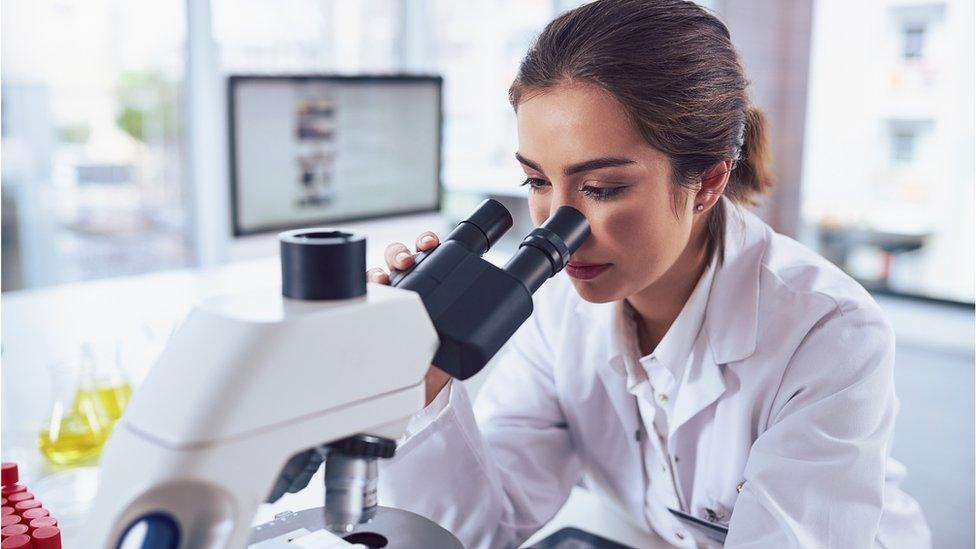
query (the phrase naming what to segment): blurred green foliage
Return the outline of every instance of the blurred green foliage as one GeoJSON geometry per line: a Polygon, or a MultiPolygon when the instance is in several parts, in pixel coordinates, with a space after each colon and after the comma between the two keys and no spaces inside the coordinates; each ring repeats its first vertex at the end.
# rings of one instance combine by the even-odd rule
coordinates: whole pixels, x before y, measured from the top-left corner
{"type": "Polygon", "coordinates": [[[121,73],[116,87],[117,101],[116,124],[129,135],[142,142],[155,141],[172,141],[178,138],[181,128],[179,104],[181,96],[181,82],[167,77],[158,71],[126,71],[121,73]]]}

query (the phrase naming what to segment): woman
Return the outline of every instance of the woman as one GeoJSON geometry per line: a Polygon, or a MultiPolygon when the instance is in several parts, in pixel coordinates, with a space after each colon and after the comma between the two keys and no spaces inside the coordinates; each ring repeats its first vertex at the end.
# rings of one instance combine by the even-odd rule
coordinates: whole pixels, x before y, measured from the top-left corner
{"type": "MultiPolygon", "coordinates": [[[[394,459],[382,464],[380,493],[385,503],[424,514],[452,530],[467,547],[514,547],[551,519],[584,473],[589,484],[675,546],[695,547],[693,536],[667,510],[672,507],[729,527],[726,547],[925,547],[930,536],[917,504],[896,487],[905,470],[888,458],[897,405],[893,384],[893,335],[872,297],[841,271],[740,208],[769,186],[764,116],[748,104],[745,77],[725,25],[697,5],[679,0],[594,1],[551,21],[526,56],[509,94],[518,120],[518,161],[525,170],[532,218],[538,226],[560,205],[573,205],[590,220],[592,235],[573,256],[568,267],[538,291],[534,315],[514,335],[472,407],[463,386],[433,367],[427,377],[428,406],[413,419],[394,459]]],[[[406,269],[413,263],[408,248],[397,242],[385,251],[389,268],[406,269]]],[[[437,246],[437,236],[429,232],[418,237],[418,251],[437,246]]],[[[371,282],[388,283],[388,274],[377,268],[369,272],[371,282]]]]}

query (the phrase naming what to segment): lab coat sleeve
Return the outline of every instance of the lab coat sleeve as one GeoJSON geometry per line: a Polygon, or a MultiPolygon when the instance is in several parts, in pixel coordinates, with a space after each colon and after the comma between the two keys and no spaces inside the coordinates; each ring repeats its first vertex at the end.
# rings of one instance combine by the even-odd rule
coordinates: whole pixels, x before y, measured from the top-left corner
{"type": "Polygon", "coordinates": [[[882,513],[888,443],[893,428],[896,404],[893,380],[894,336],[878,310],[865,307],[846,311],[837,309],[815,325],[799,345],[786,369],[765,429],[753,443],[744,472],[744,486],[735,504],[726,544],[726,548],[870,548],[874,545],[882,513]]]}
{"type": "Polygon", "coordinates": [[[519,330],[506,346],[481,390],[476,413],[461,382],[454,380],[441,393],[448,392],[446,405],[439,409],[437,401],[432,402],[425,419],[412,421],[408,438],[401,443],[394,458],[380,462],[379,495],[381,504],[408,510],[430,518],[452,532],[468,548],[515,547],[544,525],[562,506],[580,475],[580,466],[562,413],[556,398],[549,352],[534,315],[519,330]]]}

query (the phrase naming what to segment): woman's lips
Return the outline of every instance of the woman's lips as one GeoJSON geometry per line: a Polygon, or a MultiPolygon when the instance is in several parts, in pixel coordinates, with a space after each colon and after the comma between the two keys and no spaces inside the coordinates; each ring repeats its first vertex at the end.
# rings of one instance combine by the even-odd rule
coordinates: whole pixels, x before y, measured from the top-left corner
{"type": "Polygon", "coordinates": [[[575,264],[571,263],[566,266],[567,274],[573,278],[584,280],[589,280],[598,276],[607,270],[612,264],[575,264]]]}

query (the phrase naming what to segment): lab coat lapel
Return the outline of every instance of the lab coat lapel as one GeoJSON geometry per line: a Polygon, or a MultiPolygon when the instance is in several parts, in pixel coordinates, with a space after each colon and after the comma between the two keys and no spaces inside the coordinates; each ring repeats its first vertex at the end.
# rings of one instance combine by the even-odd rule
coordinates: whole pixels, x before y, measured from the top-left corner
{"type": "Polygon", "coordinates": [[[727,214],[726,218],[724,261],[717,269],[709,297],[703,328],[716,363],[725,364],[742,360],[755,353],[757,339],[760,279],[762,261],[772,235],[767,226],[753,214],[741,209],[723,198],[727,214]]]}
{"type": "Polygon", "coordinates": [[[681,426],[720,398],[726,390],[726,385],[723,373],[723,366],[716,363],[704,338],[700,335],[696,342],[684,374],[682,382],[682,388],[678,391],[674,405],[673,416],[669,422],[669,439],[681,426]]]}
{"type": "Polygon", "coordinates": [[[769,238],[764,226],[753,214],[743,211],[726,201],[725,206],[727,214],[724,261],[717,268],[710,293],[704,321],[686,365],[681,388],[677,395],[672,419],[669,423],[669,437],[693,417],[719,399],[726,390],[724,370],[726,364],[739,361],[753,354],[756,348],[760,274],[761,262],[769,238]]]}
{"type": "MultiPolygon", "coordinates": [[[[602,448],[603,464],[623,478],[618,495],[626,500],[623,507],[639,524],[643,519],[643,499],[647,488],[641,467],[639,446],[640,442],[636,437],[640,423],[635,396],[628,391],[626,375],[621,357],[618,352],[619,337],[614,331],[614,303],[595,304],[580,300],[575,309],[587,331],[580,334],[580,339],[585,338],[585,364],[590,365],[596,370],[597,375],[618,420],[630,452],[621,452],[621,448],[614,446],[602,448]]],[[[593,418],[599,422],[598,428],[602,430],[613,430],[612,417],[593,418]]]]}
{"type": "Polygon", "coordinates": [[[636,401],[636,397],[627,390],[626,377],[618,374],[610,364],[598,364],[598,372],[602,380],[612,404],[625,432],[633,440],[638,429],[639,421],[636,401]]]}
{"type": "Polygon", "coordinates": [[[618,352],[620,335],[615,332],[614,303],[595,304],[581,300],[577,303],[576,311],[587,323],[588,337],[592,338],[589,344],[585,346],[588,354],[586,358],[589,364],[593,364],[607,392],[608,397],[627,435],[632,438],[639,425],[639,420],[635,398],[627,389],[627,379],[621,357],[618,352]]]}

